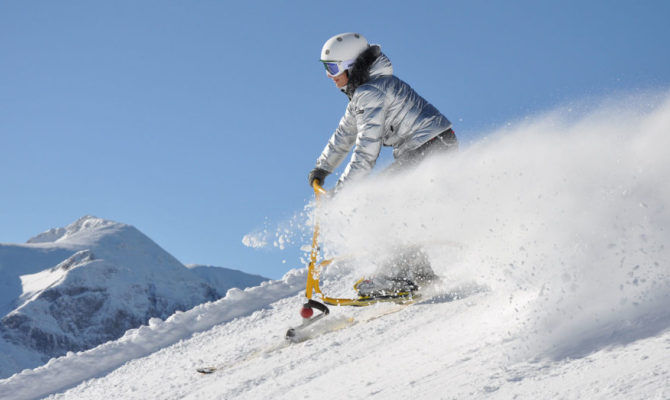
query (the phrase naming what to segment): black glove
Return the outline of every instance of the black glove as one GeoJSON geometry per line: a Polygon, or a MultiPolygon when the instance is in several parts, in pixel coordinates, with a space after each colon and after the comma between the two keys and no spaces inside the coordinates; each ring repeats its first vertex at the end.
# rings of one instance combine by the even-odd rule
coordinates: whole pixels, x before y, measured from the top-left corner
{"type": "Polygon", "coordinates": [[[325,179],[330,173],[330,172],[320,168],[315,168],[310,172],[308,176],[308,181],[311,188],[313,185],[314,180],[318,180],[319,184],[323,185],[325,181],[325,179]]]}

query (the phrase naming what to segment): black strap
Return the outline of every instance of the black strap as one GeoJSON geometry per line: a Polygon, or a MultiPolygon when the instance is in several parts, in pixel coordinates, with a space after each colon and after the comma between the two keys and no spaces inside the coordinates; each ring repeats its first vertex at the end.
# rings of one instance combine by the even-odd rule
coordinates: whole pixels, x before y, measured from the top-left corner
{"type": "Polygon", "coordinates": [[[325,314],[329,314],[329,310],[327,306],[317,301],[310,299],[309,298],[308,302],[303,305],[303,307],[308,308],[314,308],[324,313],[325,314]]]}

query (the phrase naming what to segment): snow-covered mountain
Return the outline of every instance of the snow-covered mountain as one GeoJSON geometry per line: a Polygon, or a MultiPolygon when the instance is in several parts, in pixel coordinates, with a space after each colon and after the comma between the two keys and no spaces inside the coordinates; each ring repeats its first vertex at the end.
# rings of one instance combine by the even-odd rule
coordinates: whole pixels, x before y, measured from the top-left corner
{"type": "MultiPolygon", "coordinates": [[[[419,302],[403,309],[389,303],[366,307],[331,307],[331,314],[318,322],[324,332],[303,343],[285,345],[284,332],[301,321],[298,311],[304,300],[306,268],[291,270],[281,279],[243,290],[231,289],[225,297],[126,332],[121,338],[82,352],[71,352],[33,370],[24,371],[0,382],[0,399],[108,399],[339,399],[360,398],[383,399],[670,399],[670,185],[670,101],[666,98],[629,99],[620,107],[606,107],[578,117],[572,109],[515,124],[451,156],[426,161],[417,169],[346,188],[319,208],[320,245],[327,253],[352,255],[325,268],[320,287],[328,296],[352,296],[352,282],[370,272],[398,247],[420,244],[442,281],[419,302]],[[212,375],[199,375],[194,369],[204,366],[220,367],[212,375]]],[[[33,255],[36,263],[50,254],[33,255]]]]}
{"type": "Polygon", "coordinates": [[[189,269],[135,228],[128,225],[87,216],[64,228],[51,229],[30,239],[26,244],[0,244],[0,311],[2,315],[0,322],[0,351],[5,355],[0,362],[0,377],[6,377],[25,368],[33,368],[54,357],[63,355],[70,351],[81,351],[120,337],[129,329],[145,324],[152,318],[166,318],[178,310],[185,311],[201,303],[222,298],[231,287],[255,286],[266,279],[236,271],[213,267],[189,269]]]}

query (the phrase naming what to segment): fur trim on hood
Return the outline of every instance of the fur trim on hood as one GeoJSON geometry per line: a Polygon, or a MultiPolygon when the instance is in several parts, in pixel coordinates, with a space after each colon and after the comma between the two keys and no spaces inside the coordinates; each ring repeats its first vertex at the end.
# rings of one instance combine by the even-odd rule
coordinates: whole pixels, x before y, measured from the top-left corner
{"type": "Polygon", "coordinates": [[[341,90],[351,99],[356,89],[370,80],[371,74],[371,67],[382,54],[380,47],[377,45],[371,45],[358,56],[352,67],[349,71],[349,77],[348,84],[341,90]]]}

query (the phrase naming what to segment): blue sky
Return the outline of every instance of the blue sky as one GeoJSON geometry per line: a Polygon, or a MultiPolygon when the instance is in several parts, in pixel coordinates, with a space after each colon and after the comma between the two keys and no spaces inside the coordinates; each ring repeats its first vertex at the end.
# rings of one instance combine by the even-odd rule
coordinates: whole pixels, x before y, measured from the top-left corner
{"type": "Polygon", "coordinates": [[[450,118],[461,141],[467,145],[505,123],[576,100],[670,87],[670,2],[660,1],[536,1],[380,2],[334,3],[307,1],[130,1],[3,1],[0,10],[0,243],[17,243],[52,227],[64,226],[87,214],[134,225],[184,263],[201,263],[236,268],[274,278],[299,265],[298,248],[253,250],[240,242],[245,234],[266,228],[271,231],[300,211],[312,195],[305,178],[343,113],[347,99],[332,86],[318,60],[322,43],[334,34],[356,30],[381,47],[394,64],[395,73],[450,118]]]}

